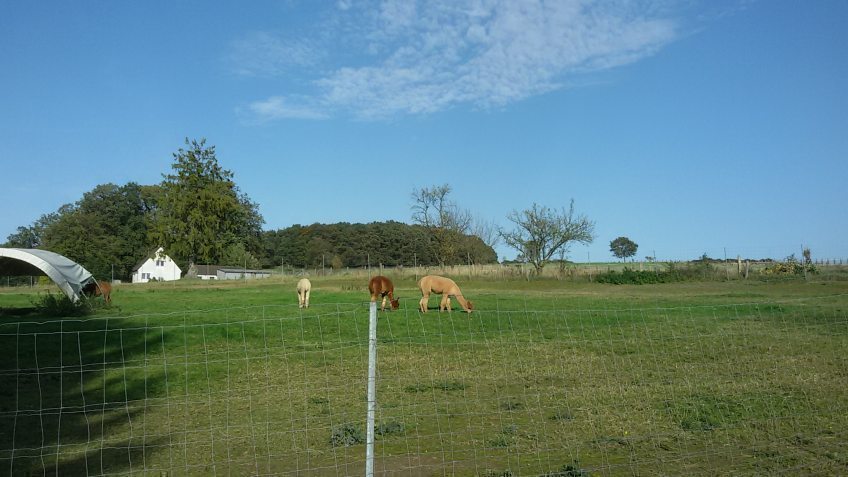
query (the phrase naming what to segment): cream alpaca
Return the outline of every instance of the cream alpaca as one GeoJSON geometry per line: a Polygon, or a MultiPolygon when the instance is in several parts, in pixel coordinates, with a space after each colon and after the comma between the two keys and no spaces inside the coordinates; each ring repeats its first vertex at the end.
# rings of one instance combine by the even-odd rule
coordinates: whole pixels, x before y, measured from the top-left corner
{"type": "Polygon", "coordinates": [[[298,298],[299,308],[309,307],[309,303],[311,287],[311,282],[307,278],[303,278],[298,281],[297,286],[297,292],[298,298]]]}
{"type": "Polygon", "coordinates": [[[473,304],[464,298],[460,289],[454,281],[448,278],[434,275],[423,276],[419,281],[418,285],[422,293],[422,297],[419,303],[419,311],[426,313],[427,311],[429,297],[431,293],[442,295],[439,308],[440,311],[446,310],[451,311],[450,297],[454,296],[459,304],[466,312],[471,313],[473,309],[473,304]]]}

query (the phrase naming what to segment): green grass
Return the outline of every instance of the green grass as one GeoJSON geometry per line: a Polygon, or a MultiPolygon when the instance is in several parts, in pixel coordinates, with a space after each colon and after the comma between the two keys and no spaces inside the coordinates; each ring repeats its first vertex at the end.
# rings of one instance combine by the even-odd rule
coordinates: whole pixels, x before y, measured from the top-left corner
{"type": "MultiPolygon", "coordinates": [[[[554,280],[512,281],[455,278],[475,305],[476,313],[438,313],[435,297],[427,314],[418,314],[414,275],[395,277],[402,305],[399,311],[379,313],[377,472],[472,475],[583,475],[848,474],[848,281],[718,282],[620,286],[554,280]]],[[[0,467],[14,473],[113,474],[169,472],[175,474],[360,474],[363,468],[367,354],[368,314],[366,285],[355,277],[313,278],[312,307],[297,309],[293,278],[242,283],[169,283],[116,286],[113,306],[100,308],[90,317],[60,319],[38,316],[31,303],[50,288],[0,289],[0,467]]]]}

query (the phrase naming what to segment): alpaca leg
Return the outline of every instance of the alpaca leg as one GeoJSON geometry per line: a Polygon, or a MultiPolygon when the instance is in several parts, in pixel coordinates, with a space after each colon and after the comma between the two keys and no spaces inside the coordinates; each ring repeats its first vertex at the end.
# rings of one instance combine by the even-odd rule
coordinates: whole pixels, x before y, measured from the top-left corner
{"type": "Polygon", "coordinates": [[[306,290],[305,295],[305,300],[304,307],[307,308],[309,307],[309,302],[310,294],[311,290],[306,290]]]}
{"type": "Polygon", "coordinates": [[[419,311],[423,313],[426,313],[428,304],[429,295],[423,295],[419,302],[419,311]]]}
{"type": "Polygon", "coordinates": [[[387,300],[386,296],[384,295],[382,296],[381,307],[381,311],[385,311],[386,300],[387,300]]]}
{"type": "Polygon", "coordinates": [[[440,305],[440,311],[452,311],[450,300],[450,296],[446,294],[445,294],[442,299],[440,305]]]}
{"type": "Polygon", "coordinates": [[[299,289],[297,293],[298,298],[298,302],[299,308],[303,308],[304,301],[304,297],[302,292],[299,289]]]}

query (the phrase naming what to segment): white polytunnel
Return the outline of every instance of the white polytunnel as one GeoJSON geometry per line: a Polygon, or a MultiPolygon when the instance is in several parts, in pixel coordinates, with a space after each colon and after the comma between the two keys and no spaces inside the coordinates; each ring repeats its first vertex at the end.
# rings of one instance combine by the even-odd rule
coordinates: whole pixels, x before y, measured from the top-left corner
{"type": "Polygon", "coordinates": [[[78,301],[81,295],[83,287],[88,283],[94,281],[92,274],[79,264],[59,254],[44,250],[34,249],[0,248],[0,276],[46,276],[56,283],[63,292],[74,302],[78,301]]]}

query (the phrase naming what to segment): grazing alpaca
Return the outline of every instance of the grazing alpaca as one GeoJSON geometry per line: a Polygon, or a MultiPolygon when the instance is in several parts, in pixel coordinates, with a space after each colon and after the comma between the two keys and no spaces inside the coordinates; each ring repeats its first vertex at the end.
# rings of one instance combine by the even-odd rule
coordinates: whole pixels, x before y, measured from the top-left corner
{"type": "Polygon", "coordinates": [[[303,278],[298,281],[297,286],[297,292],[298,298],[299,308],[309,307],[309,303],[311,287],[311,282],[307,278],[303,278]]]}
{"type": "Polygon", "coordinates": [[[111,294],[112,288],[110,283],[106,282],[100,282],[94,281],[84,286],[82,290],[85,295],[91,297],[103,296],[104,300],[106,304],[111,304],[111,294]]]}
{"type": "Polygon", "coordinates": [[[434,275],[423,276],[419,281],[418,285],[422,293],[422,297],[419,303],[419,311],[426,313],[427,311],[430,292],[431,293],[442,295],[439,308],[440,312],[444,310],[451,311],[450,296],[454,296],[463,309],[468,313],[473,312],[473,304],[464,298],[460,289],[454,281],[448,278],[434,275]]]}
{"type": "Polygon", "coordinates": [[[386,297],[389,299],[392,310],[397,310],[399,307],[399,299],[393,299],[394,286],[390,279],[384,276],[374,276],[369,282],[368,288],[371,295],[371,301],[376,302],[378,298],[382,296],[381,311],[385,311],[386,297]]]}

